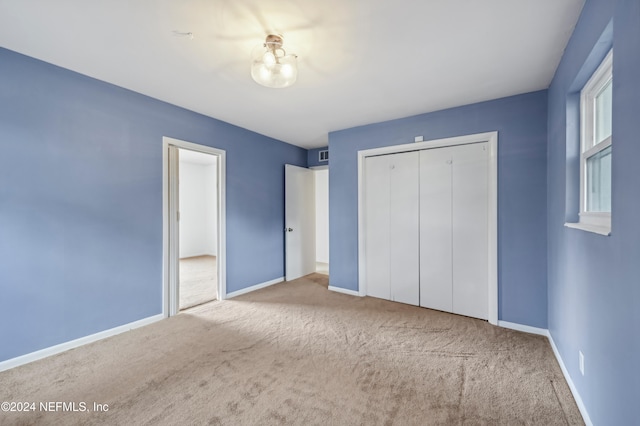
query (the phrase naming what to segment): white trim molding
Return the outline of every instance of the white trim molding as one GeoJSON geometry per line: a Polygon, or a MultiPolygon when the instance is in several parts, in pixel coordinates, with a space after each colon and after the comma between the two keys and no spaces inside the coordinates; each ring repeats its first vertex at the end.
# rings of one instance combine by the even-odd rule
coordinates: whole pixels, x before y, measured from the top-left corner
{"type": "Polygon", "coordinates": [[[588,426],[594,426],[591,420],[587,410],[575,385],[572,380],[552,337],[548,331],[548,338],[553,351],[556,358],[569,387],[574,398],[585,423],[588,426]]]}
{"type": "Polygon", "coordinates": [[[217,214],[218,220],[217,226],[218,244],[217,249],[218,299],[223,300],[228,297],[226,290],[226,151],[219,149],[163,136],[163,253],[163,315],[167,317],[178,313],[178,286],[176,270],[171,268],[172,264],[177,263],[178,259],[177,233],[173,232],[172,222],[176,221],[177,203],[177,197],[171,196],[177,185],[175,178],[178,157],[170,154],[171,149],[180,148],[217,156],[218,210],[217,214]]]}
{"type": "Polygon", "coordinates": [[[280,277],[273,280],[261,283],[230,293],[226,294],[226,299],[228,299],[248,293],[267,287],[283,282],[284,282],[285,278],[284,277],[280,277]]]}
{"type": "Polygon", "coordinates": [[[383,155],[477,143],[487,142],[489,146],[489,207],[488,216],[489,220],[488,267],[488,322],[494,325],[498,325],[498,272],[497,237],[498,233],[497,206],[498,188],[497,184],[498,164],[498,131],[476,134],[398,145],[393,145],[384,147],[358,151],[357,165],[358,169],[358,295],[363,296],[367,295],[366,286],[366,266],[365,261],[366,257],[364,235],[365,235],[364,196],[365,169],[364,164],[366,157],[383,155]]]}
{"type": "Polygon", "coordinates": [[[601,226],[580,222],[572,223],[574,222],[569,222],[564,224],[565,227],[574,229],[578,229],[584,231],[593,233],[605,236],[611,236],[611,226],[601,226]]]}
{"type": "Polygon", "coordinates": [[[588,426],[593,426],[587,410],[576,387],[575,386],[559,352],[551,335],[548,329],[539,328],[505,321],[498,321],[498,326],[522,332],[525,332],[539,335],[547,337],[555,357],[560,367],[564,377],[568,385],[585,423],[588,426]]]}
{"type": "Polygon", "coordinates": [[[364,296],[361,292],[353,290],[342,288],[340,287],[330,286],[329,285],[328,290],[335,292],[349,295],[358,297],[362,297],[364,296]]]}
{"type": "MultiPolygon", "coordinates": [[[[568,223],[564,226],[602,235],[609,236],[611,229],[611,211],[588,211],[588,187],[587,183],[589,180],[587,164],[588,160],[603,152],[612,146],[612,133],[602,140],[596,136],[597,108],[596,100],[608,85],[612,85],[613,65],[613,50],[610,50],[583,88],[580,95],[580,158],[579,219],[577,223],[568,223]]],[[[609,174],[609,183],[612,178],[609,174]]],[[[612,191],[609,187],[609,196],[612,191]]]]}
{"type": "Polygon", "coordinates": [[[100,340],[126,332],[137,328],[145,326],[164,319],[164,314],[159,314],[110,329],[73,340],[17,357],[4,361],[0,362],[0,372],[42,359],[54,355],[100,340]]]}
{"type": "Polygon", "coordinates": [[[547,329],[539,328],[525,325],[516,323],[509,322],[500,320],[497,325],[501,327],[523,332],[549,337],[549,333],[547,329]]]}

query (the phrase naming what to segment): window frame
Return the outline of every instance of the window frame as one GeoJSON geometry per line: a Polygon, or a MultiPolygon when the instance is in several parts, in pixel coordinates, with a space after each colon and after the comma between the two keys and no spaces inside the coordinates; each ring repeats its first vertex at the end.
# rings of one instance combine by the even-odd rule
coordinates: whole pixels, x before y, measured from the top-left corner
{"type": "Polygon", "coordinates": [[[580,100],[580,116],[581,120],[580,139],[580,200],[579,223],[593,229],[587,229],[608,235],[611,229],[611,212],[593,212],[587,210],[587,160],[613,145],[612,144],[612,135],[599,142],[595,142],[595,122],[596,118],[595,107],[595,100],[602,91],[613,79],[613,49],[611,49],[596,70],[589,79],[581,91],[580,100]]]}

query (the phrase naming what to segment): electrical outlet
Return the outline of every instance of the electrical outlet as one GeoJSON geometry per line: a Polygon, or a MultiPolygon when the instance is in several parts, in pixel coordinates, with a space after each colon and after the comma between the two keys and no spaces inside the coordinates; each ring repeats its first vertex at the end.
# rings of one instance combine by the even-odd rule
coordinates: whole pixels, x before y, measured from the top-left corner
{"type": "Polygon", "coordinates": [[[584,376],[584,356],[582,352],[580,350],[579,353],[579,368],[582,375],[584,376]]]}

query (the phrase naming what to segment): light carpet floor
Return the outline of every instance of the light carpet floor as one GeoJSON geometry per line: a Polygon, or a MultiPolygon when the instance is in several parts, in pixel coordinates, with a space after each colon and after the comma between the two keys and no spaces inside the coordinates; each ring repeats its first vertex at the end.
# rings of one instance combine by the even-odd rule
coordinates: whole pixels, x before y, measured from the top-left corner
{"type": "Polygon", "coordinates": [[[0,413],[0,424],[8,424],[229,425],[574,425],[584,424],[546,338],[496,327],[479,320],[381,300],[349,296],[327,290],[327,275],[313,274],[302,279],[276,285],[226,301],[204,304],[172,318],[20,367],[0,373],[0,401],[44,401],[85,402],[90,409],[95,402],[110,406],[107,412],[66,412],[0,413]]]}
{"type": "Polygon", "coordinates": [[[194,257],[180,259],[180,277],[179,300],[179,309],[182,310],[217,299],[217,260],[215,256],[198,256],[194,257]]]}

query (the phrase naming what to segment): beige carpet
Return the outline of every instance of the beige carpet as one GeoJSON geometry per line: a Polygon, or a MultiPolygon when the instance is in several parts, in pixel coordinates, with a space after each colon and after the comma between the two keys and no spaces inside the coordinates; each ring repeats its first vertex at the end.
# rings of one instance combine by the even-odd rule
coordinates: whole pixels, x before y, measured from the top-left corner
{"type": "Polygon", "coordinates": [[[217,261],[215,256],[198,256],[194,257],[180,259],[180,274],[179,305],[180,310],[185,309],[217,299],[217,261]]]}
{"type": "Polygon", "coordinates": [[[58,401],[109,404],[108,412],[45,413],[0,413],[0,424],[48,424],[189,425],[193,424],[252,425],[565,425],[584,424],[546,338],[491,326],[487,322],[370,298],[360,298],[327,291],[327,276],[315,274],[292,282],[280,284],[230,300],[202,305],[172,318],[24,366],[0,373],[0,401],[58,401]]]}

